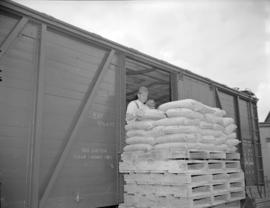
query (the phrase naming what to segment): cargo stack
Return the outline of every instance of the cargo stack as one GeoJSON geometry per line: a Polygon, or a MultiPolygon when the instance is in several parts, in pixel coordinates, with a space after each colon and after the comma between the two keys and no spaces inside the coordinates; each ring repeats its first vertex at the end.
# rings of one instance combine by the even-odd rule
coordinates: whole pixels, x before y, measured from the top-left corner
{"type": "Polygon", "coordinates": [[[146,111],[141,121],[135,121],[126,125],[126,145],[121,156],[122,162],[120,162],[120,172],[124,174],[125,185],[124,186],[124,203],[119,207],[150,208],[191,208],[195,207],[240,208],[240,200],[245,198],[244,179],[244,175],[240,166],[240,156],[235,146],[240,142],[236,137],[235,131],[237,127],[232,118],[225,117],[226,112],[220,109],[210,107],[191,99],[176,101],[163,104],[157,109],[146,111]]]}

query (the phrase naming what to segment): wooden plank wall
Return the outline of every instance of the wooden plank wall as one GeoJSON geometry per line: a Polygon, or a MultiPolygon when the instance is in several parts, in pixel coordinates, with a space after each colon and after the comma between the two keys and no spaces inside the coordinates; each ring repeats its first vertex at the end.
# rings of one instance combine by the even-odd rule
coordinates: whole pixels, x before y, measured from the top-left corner
{"type": "MultiPolygon", "coordinates": [[[[29,156],[30,140],[32,129],[32,124],[34,100],[34,94],[36,71],[35,73],[36,63],[36,53],[38,38],[38,25],[29,22],[16,36],[0,59],[0,67],[2,70],[3,80],[0,84],[0,101],[1,105],[0,112],[0,161],[3,198],[8,202],[10,207],[23,207],[27,198],[29,166],[29,156]]],[[[20,19],[13,16],[9,16],[4,13],[0,13],[0,37],[1,45],[5,44],[5,41],[20,19]]]]}

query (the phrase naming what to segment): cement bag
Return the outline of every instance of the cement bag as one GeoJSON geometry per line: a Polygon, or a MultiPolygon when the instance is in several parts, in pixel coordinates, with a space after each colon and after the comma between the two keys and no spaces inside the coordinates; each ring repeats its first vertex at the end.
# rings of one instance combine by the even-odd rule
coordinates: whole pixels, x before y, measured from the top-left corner
{"type": "Polygon", "coordinates": [[[208,122],[202,121],[201,121],[199,125],[201,129],[213,129],[214,128],[213,124],[208,122]]]}
{"type": "Polygon", "coordinates": [[[195,126],[183,126],[177,125],[179,126],[164,126],[164,131],[165,135],[168,134],[177,134],[181,133],[179,134],[184,133],[197,133],[199,130],[199,128],[195,126]]]}
{"type": "Polygon", "coordinates": [[[163,144],[158,144],[154,145],[154,149],[165,149],[176,148],[183,149],[183,150],[188,148],[186,148],[186,144],[184,143],[165,143],[163,144]]]}
{"type": "Polygon", "coordinates": [[[198,142],[205,144],[203,143],[210,144],[215,144],[216,140],[217,139],[213,136],[201,136],[198,141],[200,141],[198,142]]]}
{"type": "Polygon", "coordinates": [[[159,106],[158,109],[165,112],[170,109],[181,108],[185,108],[192,109],[193,111],[194,107],[195,103],[196,105],[196,101],[191,99],[186,99],[182,100],[179,100],[165,103],[159,106]]]}
{"type": "Polygon", "coordinates": [[[234,119],[229,117],[225,117],[223,118],[222,119],[222,123],[224,127],[225,125],[225,127],[231,124],[234,124],[234,119]]]}
{"type": "Polygon", "coordinates": [[[213,124],[213,129],[216,130],[221,131],[225,131],[225,129],[222,125],[218,124],[213,124]]]}
{"type": "Polygon", "coordinates": [[[225,136],[221,136],[219,137],[215,137],[216,141],[215,139],[215,144],[218,145],[225,144],[226,142],[226,137],[225,136]]]}
{"type": "Polygon", "coordinates": [[[156,126],[165,126],[182,125],[195,125],[193,126],[199,125],[200,121],[199,119],[191,119],[183,117],[172,117],[170,118],[166,118],[155,121],[154,124],[156,126]]]}
{"type": "Polygon", "coordinates": [[[152,137],[147,137],[137,136],[135,137],[131,137],[126,139],[126,143],[129,144],[148,144],[153,145],[155,143],[155,139],[152,137]]]}
{"type": "Polygon", "coordinates": [[[127,152],[132,151],[150,151],[152,149],[152,145],[148,144],[133,144],[125,146],[123,150],[127,152]]]}
{"type": "Polygon", "coordinates": [[[189,99],[184,99],[182,100],[174,101],[162,104],[163,105],[160,105],[158,109],[163,111],[165,112],[170,109],[181,108],[186,108],[203,113],[212,113],[216,112],[216,110],[202,103],[195,100],[189,99]]]}
{"type": "Polygon", "coordinates": [[[223,118],[221,117],[216,116],[213,114],[205,114],[204,117],[205,121],[216,124],[222,125],[223,127],[223,118]]]}
{"type": "Polygon", "coordinates": [[[237,139],[228,139],[226,142],[227,145],[230,146],[235,146],[239,144],[241,142],[237,139]]]}
{"type": "Polygon", "coordinates": [[[145,130],[130,130],[126,132],[126,135],[129,139],[129,137],[142,136],[147,136],[148,132],[145,130]]]}
{"type": "Polygon", "coordinates": [[[170,109],[166,111],[167,116],[170,117],[183,117],[193,119],[201,119],[199,120],[203,119],[203,115],[202,114],[186,108],[176,108],[174,109],[170,109]]]}
{"type": "Polygon", "coordinates": [[[227,140],[230,139],[236,139],[237,137],[236,133],[234,133],[236,132],[232,133],[228,135],[226,135],[227,140]]]}
{"type": "Polygon", "coordinates": [[[222,131],[215,130],[209,129],[201,129],[200,132],[201,135],[204,136],[210,136],[219,137],[224,135],[222,131]]]}
{"type": "Polygon", "coordinates": [[[155,127],[150,130],[130,130],[126,132],[126,136],[129,138],[130,137],[142,136],[151,137],[155,137],[164,135],[164,127],[160,126],[156,126],[158,127],[155,127]]]}
{"type": "Polygon", "coordinates": [[[157,126],[155,127],[149,131],[147,133],[148,136],[157,137],[165,135],[164,128],[163,126],[157,126]]]}
{"type": "Polygon", "coordinates": [[[237,147],[233,146],[227,146],[227,147],[226,151],[230,153],[231,152],[237,152],[237,147]]]}
{"type": "Polygon", "coordinates": [[[222,144],[220,145],[216,145],[216,150],[219,151],[227,151],[228,147],[226,144],[222,144]]]}
{"type": "Polygon", "coordinates": [[[224,117],[226,115],[226,111],[223,110],[218,108],[214,108],[215,112],[213,114],[218,117],[224,117]]]}
{"type": "Polygon", "coordinates": [[[226,134],[230,134],[234,132],[236,130],[237,126],[236,125],[232,123],[233,124],[228,124],[230,125],[226,126],[224,131],[226,134]]]}
{"type": "Polygon", "coordinates": [[[159,136],[161,137],[156,137],[155,140],[156,144],[173,143],[192,143],[197,142],[197,135],[193,134],[168,134],[170,135],[159,136]]]}
{"type": "Polygon", "coordinates": [[[146,109],[148,110],[144,110],[143,113],[142,117],[138,120],[158,120],[164,118],[166,118],[166,116],[164,112],[156,109],[146,109]]]}
{"type": "Polygon", "coordinates": [[[134,122],[129,122],[125,127],[125,128],[127,131],[132,130],[148,130],[153,128],[154,126],[154,125],[153,121],[132,121],[134,122]]]}
{"type": "Polygon", "coordinates": [[[186,145],[187,149],[192,150],[201,150],[205,149],[208,145],[205,145],[201,143],[197,142],[195,143],[186,143],[186,145]]]}

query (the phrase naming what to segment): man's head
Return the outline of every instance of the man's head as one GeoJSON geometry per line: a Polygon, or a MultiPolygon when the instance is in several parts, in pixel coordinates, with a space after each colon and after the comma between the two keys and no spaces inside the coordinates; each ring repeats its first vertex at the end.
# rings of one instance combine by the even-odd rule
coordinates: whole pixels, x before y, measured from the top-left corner
{"type": "Polygon", "coordinates": [[[151,109],[155,109],[156,105],[155,101],[153,99],[149,99],[148,101],[147,99],[146,105],[151,109]]]}
{"type": "Polygon", "coordinates": [[[137,95],[139,100],[143,103],[145,103],[147,101],[148,97],[148,89],[145,87],[143,86],[139,88],[137,95]]]}

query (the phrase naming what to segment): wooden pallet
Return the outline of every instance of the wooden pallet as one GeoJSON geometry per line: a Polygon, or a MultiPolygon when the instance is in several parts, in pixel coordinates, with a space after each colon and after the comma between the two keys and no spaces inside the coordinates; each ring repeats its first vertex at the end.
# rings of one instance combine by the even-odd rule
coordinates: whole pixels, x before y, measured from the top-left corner
{"type": "Polygon", "coordinates": [[[164,149],[154,149],[148,152],[143,151],[123,152],[121,156],[122,161],[135,161],[156,160],[175,160],[179,159],[204,160],[209,160],[207,159],[213,160],[220,159],[225,160],[226,158],[226,153],[222,151],[212,151],[200,150],[192,149],[172,148],[168,148],[164,149]]]}
{"type": "Polygon", "coordinates": [[[233,152],[235,153],[226,153],[226,160],[240,160],[240,153],[239,153],[233,152]]]}
{"type": "Polygon", "coordinates": [[[230,197],[228,192],[223,192],[225,193],[216,194],[211,196],[212,198],[212,205],[214,206],[218,205],[222,205],[225,206],[225,203],[229,201],[229,197],[230,197]]]}
{"type": "Polygon", "coordinates": [[[212,191],[213,195],[223,194],[224,193],[228,193],[229,191],[229,186],[227,182],[221,182],[219,183],[215,183],[211,184],[212,191]]]}
{"type": "Polygon", "coordinates": [[[236,179],[232,180],[229,180],[228,183],[229,189],[230,191],[242,189],[244,190],[245,188],[245,183],[244,179],[236,179]]]}
{"type": "Polygon", "coordinates": [[[239,190],[230,191],[230,196],[229,194],[230,198],[229,196],[229,201],[237,201],[245,198],[245,190],[242,188],[237,189],[239,190]]]}
{"type": "Polygon", "coordinates": [[[236,171],[241,170],[241,168],[240,161],[225,161],[225,168],[228,172],[231,171],[236,171]]]}
{"type": "Polygon", "coordinates": [[[119,168],[120,172],[125,173],[133,172],[140,173],[167,173],[165,172],[172,173],[197,173],[199,174],[206,173],[208,169],[208,165],[207,161],[197,160],[171,160],[167,161],[150,161],[128,162],[120,162],[119,164],[119,168]]]}
{"type": "Polygon", "coordinates": [[[176,174],[168,173],[130,173],[128,174],[124,174],[124,179],[126,183],[146,184],[155,185],[153,184],[160,185],[175,185],[192,184],[197,185],[206,183],[210,183],[212,177],[211,176],[213,175],[207,174],[201,174],[181,173],[176,174]]]}
{"type": "Polygon", "coordinates": [[[243,171],[239,169],[240,170],[229,171],[231,170],[227,171],[228,178],[229,180],[242,179],[244,180],[244,175],[243,171]]]}
{"type": "Polygon", "coordinates": [[[124,194],[124,196],[125,206],[130,207],[138,207],[143,208],[141,207],[148,208],[181,208],[203,208],[210,207],[212,203],[212,198],[210,197],[202,197],[186,198],[170,196],[162,197],[154,195],[142,196],[144,195],[138,195],[124,194]]]}
{"type": "Polygon", "coordinates": [[[169,196],[180,197],[188,198],[197,197],[210,197],[212,194],[211,190],[211,186],[210,184],[200,185],[187,184],[176,186],[153,185],[140,185],[132,183],[133,184],[128,184],[124,185],[124,191],[129,194],[146,195],[146,196],[151,195],[155,195],[161,197],[165,197],[169,196]]]}
{"type": "Polygon", "coordinates": [[[235,201],[233,202],[228,202],[213,206],[210,208],[241,208],[241,204],[240,201],[235,201]]]}

